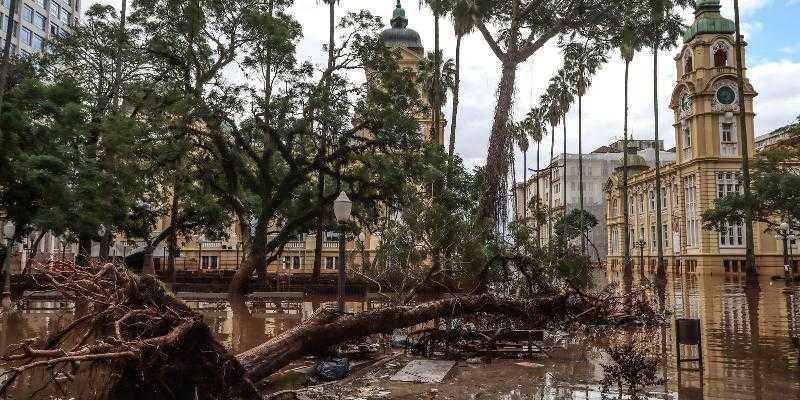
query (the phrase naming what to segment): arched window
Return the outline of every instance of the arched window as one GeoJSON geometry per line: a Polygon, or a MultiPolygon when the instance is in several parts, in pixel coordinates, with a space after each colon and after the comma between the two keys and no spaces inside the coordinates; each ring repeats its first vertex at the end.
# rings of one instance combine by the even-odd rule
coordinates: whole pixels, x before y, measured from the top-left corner
{"type": "Polygon", "coordinates": [[[684,75],[693,71],[693,63],[692,54],[690,49],[687,49],[684,55],[684,75]]]}
{"type": "Polygon", "coordinates": [[[716,67],[723,67],[728,66],[728,60],[729,48],[727,44],[723,41],[719,41],[712,46],[712,50],[713,64],[716,67]]]}

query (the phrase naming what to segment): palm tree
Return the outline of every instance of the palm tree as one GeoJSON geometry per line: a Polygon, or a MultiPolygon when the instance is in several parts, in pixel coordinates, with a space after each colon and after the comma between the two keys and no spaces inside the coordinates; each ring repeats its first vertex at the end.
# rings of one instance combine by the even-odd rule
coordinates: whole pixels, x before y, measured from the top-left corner
{"type": "MultiPolygon", "coordinates": [[[[437,99],[446,101],[447,95],[446,88],[450,88],[454,87],[455,63],[453,59],[449,59],[442,64],[440,60],[442,55],[440,51],[436,57],[433,53],[429,53],[419,62],[417,74],[420,83],[428,99],[437,99]],[[439,84],[444,82],[444,86],[439,84]]],[[[431,104],[431,118],[432,122],[431,133],[431,139],[436,142],[438,129],[436,125],[438,110],[434,104],[431,104]]]]}
{"type": "Polygon", "coordinates": [[[749,163],[749,147],[748,138],[746,130],[746,115],[744,86],[745,82],[743,72],[743,58],[742,49],[744,45],[741,34],[740,23],[739,0],[734,0],[734,6],[736,33],[736,62],[739,111],[739,120],[742,163],[742,181],[744,188],[744,193],[745,201],[748,206],[745,211],[746,262],[746,271],[749,279],[757,275],[754,251],[753,228],[753,214],[751,204],[752,199],[749,163]]]}
{"type": "MultiPolygon", "coordinates": [[[[552,171],[553,173],[554,147],[555,127],[559,122],[560,112],[558,108],[557,95],[557,89],[552,83],[548,88],[544,99],[547,105],[547,116],[551,129],[550,162],[548,168],[548,201],[549,213],[553,208],[552,171]]],[[[552,219],[548,219],[548,241],[552,241],[552,219]]]]}
{"type": "Polygon", "coordinates": [[[542,140],[547,132],[547,127],[545,126],[543,109],[540,107],[532,109],[529,115],[531,127],[530,132],[531,139],[533,139],[536,143],[536,216],[537,220],[536,225],[536,242],[537,246],[541,246],[542,236],[542,231],[540,228],[538,220],[539,216],[542,196],[541,189],[539,183],[539,174],[541,166],[541,153],[542,140]]]}
{"type": "Polygon", "coordinates": [[[526,219],[527,217],[527,152],[529,148],[528,130],[524,127],[522,129],[517,130],[516,141],[519,148],[523,154],[523,218],[526,219]]]}
{"type": "Polygon", "coordinates": [[[630,248],[632,238],[630,238],[630,220],[628,200],[628,108],[629,70],[629,66],[635,54],[635,47],[632,30],[626,28],[622,38],[621,49],[621,53],[625,63],[624,92],[624,111],[623,166],[623,186],[624,242],[624,273],[626,277],[632,277],[632,269],[630,248]]]}
{"type": "Polygon", "coordinates": [[[463,37],[472,32],[474,28],[474,21],[471,8],[466,0],[459,0],[456,4],[452,12],[452,16],[456,38],[456,46],[455,65],[454,84],[452,89],[453,95],[452,117],[450,125],[451,129],[448,153],[450,160],[452,160],[454,153],[455,142],[460,90],[461,42],[463,37]]]}
{"type": "MultiPolygon", "coordinates": [[[[439,18],[447,13],[449,2],[448,0],[419,0],[419,5],[427,4],[432,10],[434,18],[434,54],[440,56],[434,59],[434,70],[438,70],[442,69],[441,63],[440,35],[439,18]]],[[[433,97],[429,98],[430,103],[433,110],[432,129],[432,136],[435,141],[437,137],[440,123],[440,117],[442,104],[445,103],[444,97],[439,96],[444,94],[442,89],[444,85],[440,75],[438,74],[433,76],[433,85],[438,89],[432,91],[433,97]]]]}
{"type": "MultiPolygon", "coordinates": [[[[321,273],[321,267],[324,227],[324,213],[319,213],[316,223],[314,260],[312,278],[314,280],[318,279],[321,273]]],[[[329,33],[328,52],[327,69],[332,71],[335,54],[335,7],[339,2],[339,0],[321,0],[329,6],[329,33]]],[[[317,198],[319,208],[324,207],[323,202],[325,186],[325,179],[324,174],[320,173],[317,182],[317,198]]],[[[327,140],[328,132],[322,132],[319,151],[323,154],[327,152],[327,140]]],[[[326,79],[326,95],[330,94],[331,77],[329,73],[326,79]]]]}
{"type": "MultiPolygon", "coordinates": [[[[579,181],[579,203],[580,215],[579,226],[584,227],[583,219],[585,210],[584,199],[583,166],[582,133],[582,98],[591,83],[591,77],[596,73],[600,66],[607,61],[607,45],[597,42],[582,44],[572,42],[566,46],[564,53],[565,55],[565,67],[570,73],[574,90],[578,97],[578,159],[579,181]]],[[[581,233],[581,249],[584,254],[586,250],[586,237],[581,233]]]]}
{"type": "MultiPolygon", "coordinates": [[[[566,116],[569,110],[571,103],[575,101],[566,71],[562,69],[557,77],[559,97],[558,98],[559,108],[562,121],[563,135],[563,145],[562,186],[562,198],[563,216],[566,217],[567,213],[567,137],[566,116]]],[[[566,246],[567,228],[567,224],[564,222],[564,237],[566,246]]]]}
{"type": "MultiPolygon", "coordinates": [[[[656,196],[656,229],[657,251],[657,275],[659,284],[663,283],[665,277],[666,269],[663,247],[663,240],[662,219],[661,212],[662,208],[661,199],[661,193],[663,189],[661,183],[661,172],[660,153],[661,149],[659,135],[659,112],[658,89],[658,51],[660,50],[662,42],[662,33],[661,29],[654,29],[654,39],[652,44],[653,54],[653,81],[654,133],[656,196]]],[[[655,27],[660,27],[664,14],[665,0],[650,0],[651,19],[655,27]]]]}

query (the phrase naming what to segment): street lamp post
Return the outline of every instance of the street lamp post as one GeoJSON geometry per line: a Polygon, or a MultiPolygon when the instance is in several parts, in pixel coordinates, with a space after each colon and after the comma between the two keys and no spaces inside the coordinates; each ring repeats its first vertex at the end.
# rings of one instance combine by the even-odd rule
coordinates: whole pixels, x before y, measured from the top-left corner
{"type": "Polygon", "coordinates": [[[339,238],[339,252],[338,275],[338,286],[337,291],[338,309],[339,313],[345,313],[344,300],[344,295],[346,276],[346,260],[345,247],[346,243],[345,234],[345,230],[346,224],[350,221],[352,209],[352,202],[344,192],[341,192],[339,196],[334,202],[334,213],[340,229],[339,238]]]}
{"type": "Polygon", "coordinates": [[[790,282],[792,278],[792,274],[789,255],[789,245],[790,227],[787,222],[781,223],[779,228],[780,232],[780,236],[783,241],[783,247],[784,269],[785,278],[790,282]]]}
{"type": "Polygon", "coordinates": [[[640,251],[640,267],[643,271],[644,267],[644,249],[647,243],[642,239],[640,239],[640,240],[634,243],[634,247],[638,247],[640,251]]]}
{"type": "Polygon", "coordinates": [[[3,309],[9,309],[11,305],[11,262],[16,244],[14,240],[15,228],[14,224],[11,222],[7,222],[3,228],[3,233],[6,239],[6,252],[3,264],[3,268],[2,270],[4,275],[2,297],[1,304],[3,309]]]}

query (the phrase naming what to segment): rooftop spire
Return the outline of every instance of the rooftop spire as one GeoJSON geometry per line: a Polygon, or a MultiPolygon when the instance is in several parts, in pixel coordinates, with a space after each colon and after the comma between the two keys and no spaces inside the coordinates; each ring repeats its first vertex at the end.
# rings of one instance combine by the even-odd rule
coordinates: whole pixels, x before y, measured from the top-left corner
{"type": "Polygon", "coordinates": [[[406,28],[408,25],[408,20],[406,17],[404,9],[402,8],[400,0],[397,0],[397,4],[393,14],[393,18],[391,20],[391,25],[393,28],[402,29],[406,28]]]}

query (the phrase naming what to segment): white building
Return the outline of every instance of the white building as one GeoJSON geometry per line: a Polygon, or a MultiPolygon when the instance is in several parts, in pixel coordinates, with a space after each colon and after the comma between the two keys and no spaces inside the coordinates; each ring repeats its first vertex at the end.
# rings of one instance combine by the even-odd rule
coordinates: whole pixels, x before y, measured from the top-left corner
{"type": "MultiPolygon", "coordinates": [[[[566,185],[566,205],[568,212],[579,207],[579,192],[580,184],[578,162],[578,154],[566,154],[566,184],[561,169],[564,164],[564,155],[560,154],[550,163],[544,166],[537,174],[535,168],[531,169],[532,174],[526,185],[520,183],[516,191],[517,203],[513,206],[518,217],[523,215],[524,199],[529,203],[536,197],[538,180],[541,203],[548,207],[552,204],[553,212],[563,216],[563,185],[566,185]],[[523,199],[522,186],[526,188],[527,194],[523,199]]],[[[601,259],[605,259],[607,254],[606,223],[605,184],[616,168],[623,165],[623,141],[618,141],[583,155],[584,209],[596,217],[599,223],[589,235],[590,241],[594,244],[601,259]]],[[[652,140],[629,140],[629,154],[637,154],[651,167],[655,167],[655,151],[652,140]]],[[[662,141],[659,147],[661,148],[660,159],[662,165],[675,162],[676,154],[674,150],[664,151],[662,141]]],[[[549,241],[549,233],[552,226],[558,218],[549,218],[546,225],[541,226],[542,243],[549,241]]],[[[589,253],[594,258],[594,249],[587,244],[589,253]]],[[[527,212],[531,215],[531,207],[527,212]]]]}
{"type": "MultiPolygon", "coordinates": [[[[16,0],[16,11],[14,15],[14,30],[11,44],[12,54],[29,55],[43,51],[45,42],[52,38],[69,33],[72,27],[77,24],[80,11],[80,0],[16,0]]],[[[0,0],[0,41],[4,45],[7,31],[12,0],[0,0]]]]}

